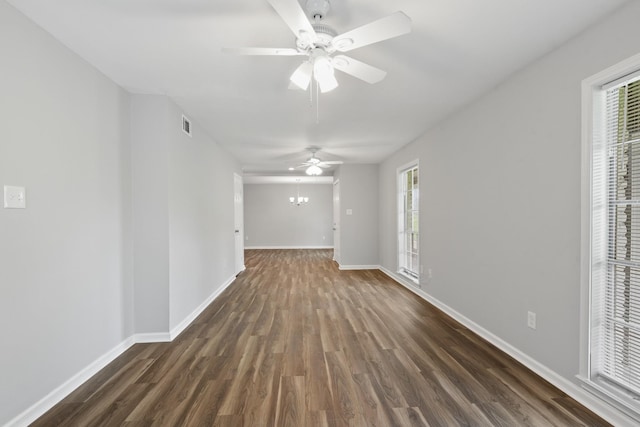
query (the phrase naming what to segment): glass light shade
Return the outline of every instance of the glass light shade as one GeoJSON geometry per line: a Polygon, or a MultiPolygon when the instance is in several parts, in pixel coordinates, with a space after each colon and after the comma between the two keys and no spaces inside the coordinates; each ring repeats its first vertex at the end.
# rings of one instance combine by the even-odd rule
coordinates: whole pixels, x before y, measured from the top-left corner
{"type": "Polygon", "coordinates": [[[326,93],[338,87],[338,83],[334,75],[330,75],[318,81],[321,93],[326,93]]]}
{"type": "Polygon", "coordinates": [[[305,62],[294,72],[290,78],[291,82],[295,84],[298,87],[303,90],[307,90],[311,79],[313,68],[311,62],[305,62]]]}
{"type": "Polygon", "coordinates": [[[295,198],[293,197],[289,197],[289,199],[290,203],[294,203],[295,202],[295,198]]]}
{"type": "Polygon", "coordinates": [[[315,175],[321,175],[322,173],[322,169],[319,167],[315,165],[310,165],[306,170],[306,174],[314,176],[315,175]]]}
{"type": "Polygon", "coordinates": [[[313,66],[313,74],[316,81],[318,82],[321,92],[324,93],[328,92],[336,88],[338,84],[334,74],[334,68],[327,56],[319,56],[315,58],[313,66]]]}
{"type": "Polygon", "coordinates": [[[320,81],[330,76],[333,76],[334,72],[333,66],[327,56],[319,56],[315,58],[313,65],[313,72],[315,76],[316,80],[320,81]]]}

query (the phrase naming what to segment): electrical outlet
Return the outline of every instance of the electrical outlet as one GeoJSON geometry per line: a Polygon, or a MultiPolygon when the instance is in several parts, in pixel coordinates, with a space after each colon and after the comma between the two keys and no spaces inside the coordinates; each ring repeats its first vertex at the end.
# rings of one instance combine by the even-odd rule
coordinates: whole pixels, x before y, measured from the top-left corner
{"type": "Polygon", "coordinates": [[[22,209],[26,208],[26,191],[24,187],[12,186],[4,185],[4,208],[22,209]]]}
{"type": "Polygon", "coordinates": [[[529,311],[528,310],[527,322],[527,326],[530,328],[535,330],[536,328],[536,313],[529,311]]]}
{"type": "Polygon", "coordinates": [[[432,279],[433,277],[433,273],[431,268],[428,268],[427,273],[427,275],[428,279],[432,279]]]}

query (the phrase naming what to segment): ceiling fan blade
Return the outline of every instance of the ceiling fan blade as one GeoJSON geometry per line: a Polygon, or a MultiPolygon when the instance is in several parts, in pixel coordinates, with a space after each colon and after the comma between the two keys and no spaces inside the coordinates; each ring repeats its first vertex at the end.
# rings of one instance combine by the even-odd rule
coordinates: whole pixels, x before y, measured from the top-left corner
{"type": "Polygon", "coordinates": [[[386,72],[382,70],[344,55],[336,55],[333,59],[332,63],[335,68],[341,71],[371,84],[374,84],[384,79],[386,72]]]}
{"type": "Polygon", "coordinates": [[[246,47],[239,47],[237,48],[222,48],[222,52],[231,54],[246,55],[263,55],[286,56],[293,56],[306,55],[306,53],[290,48],[268,48],[246,47]]]}
{"type": "Polygon", "coordinates": [[[316,33],[302,8],[297,0],[267,0],[289,27],[297,38],[308,38],[310,42],[316,40],[316,33]]]}
{"type": "Polygon", "coordinates": [[[343,161],[322,161],[323,164],[330,165],[338,165],[343,164],[343,161]]]}
{"type": "Polygon", "coordinates": [[[290,81],[297,87],[303,90],[307,90],[312,78],[313,66],[310,61],[305,61],[298,67],[290,77],[290,81]]]}
{"type": "Polygon", "coordinates": [[[405,34],[411,32],[411,20],[407,15],[399,11],[392,14],[337,36],[333,39],[332,44],[335,49],[341,52],[346,52],[361,47],[405,34]]]}

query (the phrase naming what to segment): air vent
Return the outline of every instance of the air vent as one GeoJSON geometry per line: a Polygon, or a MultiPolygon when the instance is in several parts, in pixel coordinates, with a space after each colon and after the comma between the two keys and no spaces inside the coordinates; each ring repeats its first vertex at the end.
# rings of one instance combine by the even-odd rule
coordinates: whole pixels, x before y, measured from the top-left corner
{"type": "Polygon", "coordinates": [[[190,138],[192,135],[191,126],[191,122],[186,116],[182,115],[182,128],[183,132],[187,134],[190,138]]]}

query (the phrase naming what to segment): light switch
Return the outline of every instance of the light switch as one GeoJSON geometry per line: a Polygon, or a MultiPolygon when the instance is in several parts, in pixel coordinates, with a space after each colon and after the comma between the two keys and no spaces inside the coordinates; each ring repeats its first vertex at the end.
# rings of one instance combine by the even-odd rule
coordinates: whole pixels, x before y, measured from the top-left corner
{"type": "Polygon", "coordinates": [[[353,214],[352,209],[346,209],[346,215],[351,215],[353,214]]]}
{"type": "Polygon", "coordinates": [[[11,186],[4,185],[4,208],[11,208],[24,209],[26,206],[26,192],[25,187],[11,186]]]}

